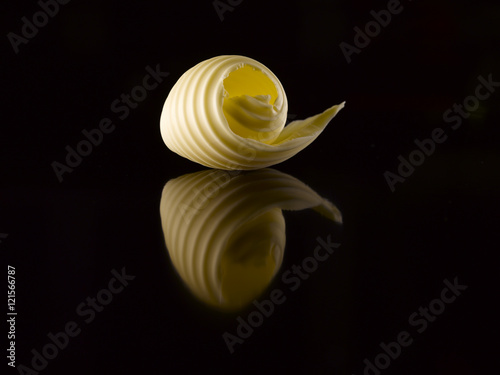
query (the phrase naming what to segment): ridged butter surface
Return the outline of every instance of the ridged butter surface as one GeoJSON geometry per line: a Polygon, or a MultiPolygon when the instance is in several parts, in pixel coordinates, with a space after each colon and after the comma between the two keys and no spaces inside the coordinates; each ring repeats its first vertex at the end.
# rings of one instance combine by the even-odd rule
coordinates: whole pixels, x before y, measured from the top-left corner
{"type": "Polygon", "coordinates": [[[160,123],[162,138],[169,149],[186,158],[208,167],[227,170],[247,170],[263,168],[285,161],[299,152],[316,139],[330,121],[343,108],[344,103],[330,107],[322,113],[303,120],[294,121],[285,126],[287,118],[288,104],[285,92],[278,78],[265,66],[257,61],[247,57],[234,55],[213,57],[198,64],[183,74],[173,87],[165,102],[161,116],[160,123]]]}

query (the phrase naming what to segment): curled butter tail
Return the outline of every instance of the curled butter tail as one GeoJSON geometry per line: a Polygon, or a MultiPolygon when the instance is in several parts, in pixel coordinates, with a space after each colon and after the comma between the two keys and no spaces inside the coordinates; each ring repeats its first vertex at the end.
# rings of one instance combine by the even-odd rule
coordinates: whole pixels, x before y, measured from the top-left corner
{"type": "Polygon", "coordinates": [[[272,169],[265,169],[246,173],[211,170],[190,174],[168,181],[163,190],[160,205],[161,222],[168,253],[174,266],[185,283],[194,295],[207,304],[220,310],[234,311],[246,306],[263,292],[279,269],[282,263],[286,241],[285,232],[285,221],[281,210],[298,210],[313,208],[334,221],[341,221],[341,214],[333,204],[320,196],[302,182],[290,176],[272,169]]]}
{"type": "Polygon", "coordinates": [[[248,57],[227,55],[215,57],[202,62],[185,72],[176,83],[166,99],[161,116],[160,123],[162,137],[168,148],[180,155],[208,167],[227,170],[247,170],[263,168],[285,161],[306,147],[316,139],[330,121],[343,108],[344,103],[331,107],[320,114],[303,120],[292,122],[285,127],[288,108],[287,97],[279,80],[266,66],[248,57]]]}

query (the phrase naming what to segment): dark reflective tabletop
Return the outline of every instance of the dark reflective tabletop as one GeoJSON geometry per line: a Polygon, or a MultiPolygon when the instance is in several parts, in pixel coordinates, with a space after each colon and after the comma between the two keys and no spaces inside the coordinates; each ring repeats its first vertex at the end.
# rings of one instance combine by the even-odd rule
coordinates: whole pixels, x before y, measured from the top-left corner
{"type": "Polygon", "coordinates": [[[477,374],[496,371],[497,340],[498,208],[500,186],[498,129],[500,88],[499,7],[495,2],[390,1],[381,3],[222,1],[200,3],[63,1],[43,1],[9,6],[3,17],[2,102],[0,202],[0,256],[3,272],[3,373],[16,374],[368,374],[477,374]],[[188,69],[205,59],[224,54],[248,56],[266,65],[281,81],[288,99],[288,121],[304,119],[346,100],[346,105],[312,144],[286,162],[253,171],[225,171],[203,167],[171,152],[162,141],[159,122],[164,101],[177,80],[188,69]]]}

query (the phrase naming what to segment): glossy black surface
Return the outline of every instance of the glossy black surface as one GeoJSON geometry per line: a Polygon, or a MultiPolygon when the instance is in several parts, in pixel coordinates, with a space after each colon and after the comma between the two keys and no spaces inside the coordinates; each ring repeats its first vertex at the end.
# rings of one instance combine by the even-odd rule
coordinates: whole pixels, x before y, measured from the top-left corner
{"type": "MultiPolygon", "coordinates": [[[[496,311],[498,260],[498,194],[500,185],[498,139],[499,88],[491,84],[489,95],[454,129],[456,122],[442,118],[446,111],[472,95],[483,79],[499,82],[499,7],[495,2],[403,1],[401,11],[348,63],[339,46],[342,42],[354,45],[355,27],[363,28],[374,18],[369,12],[387,9],[387,2],[275,2],[243,1],[219,17],[212,2],[70,1],[15,54],[7,33],[21,33],[23,15],[30,19],[40,8],[35,2],[12,5],[2,15],[2,110],[0,206],[0,251],[5,282],[8,264],[16,268],[16,364],[32,367],[33,349],[40,351],[49,343],[48,333],[56,334],[74,321],[80,330],[40,374],[183,374],[208,373],[377,374],[375,370],[365,370],[367,361],[381,365],[380,374],[479,374],[492,369],[498,349],[496,311]],[[285,300],[231,353],[222,336],[226,331],[236,336],[239,323],[255,310],[254,306],[235,312],[219,312],[194,297],[179,276],[168,256],[160,221],[161,192],[168,180],[206,169],[167,150],[158,131],[163,100],[182,73],[200,61],[221,54],[240,54],[259,60],[274,72],[287,92],[290,116],[303,119],[345,100],[347,104],[316,141],[293,158],[272,168],[294,177],[337,206],[343,217],[342,227],[311,210],[285,211],[286,241],[282,266],[258,301],[268,300],[273,289],[282,291],[285,300]],[[67,145],[74,147],[84,138],[82,131],[96,128],[107,117],[117,126],[60,183],[51,164],[65,161],[67,145]],[[436,128],[442,128],[447,137],[403,182],[396,183],[392,192],[383,173],[397,173],[400,155],[407,159],[419,140],[428,139],[436,128]],[[169,74],[129,113],[113,111],[111,103],[143,82],[148,67],[157,68],[169,74]],[[135,278],[92,318],[80,308],[88,297],[95,297],[123,267],[135,278]],[[297,286],[283,275],[314,254],[316,246],[328,238],[341,245],[297,286]],[[382,346],[398,339],[409,344],[385,364],[382,346]],[[441,309],[435,298],[445,298],[444,311],[428,318],[416,317],[420,307],[441,309]],[[455,281],[468,287],[454,295],[442,291],[455,281]]],[[[4,355],[0,365],[10,373],[22,373],[8,366],[4,355]]],[[[8,349],[7,324],[3,323],[4,345],[8,349]]]]}

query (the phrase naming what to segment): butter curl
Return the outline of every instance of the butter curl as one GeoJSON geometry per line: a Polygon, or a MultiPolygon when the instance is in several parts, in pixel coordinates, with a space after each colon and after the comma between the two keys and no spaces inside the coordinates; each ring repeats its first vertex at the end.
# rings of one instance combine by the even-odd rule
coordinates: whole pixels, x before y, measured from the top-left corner
{"type": "Polygon", "coordinates": [[[319,195],[304,183],[291,176],[272,169],[263,169],[258,171],[240,173],[217,170],[209,170],[185,175],[168,181],[163,190],[160,205],[160,216],[167,250],[173,265],[191,292],[206,304],[222,311],[235,311],[248,305],[265,290],[281,267],[286,243],[285,221],[282,210],[300,210],[311,208],[336,223],[342,223],[342,214],[334,204],[319,195]]]}
{"type": "Polygon", "coordinates": [[[321,113],[303,120],[294,121],[285,126],[287,118],[288,104],[285,92],[278,78],[265,66],[259,62],[248,57],[233,55],[213,57],[198,64],[183,74],[173,87],[165,102],[160,121],[161,135],[168,148],[183,157],[208,167],[227,170],[249,170],[263,168],[285,161],[306,147],[316,139],[330,121],[345,104],[334,105],[321,113]]]}

